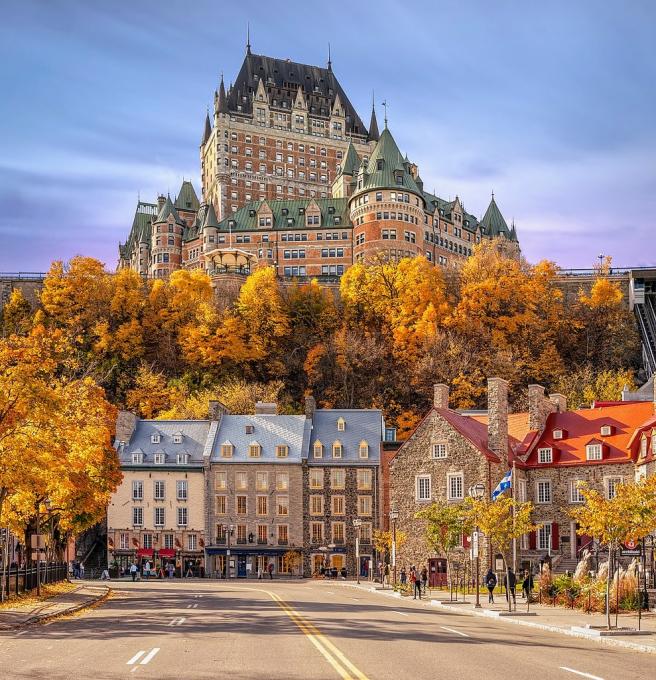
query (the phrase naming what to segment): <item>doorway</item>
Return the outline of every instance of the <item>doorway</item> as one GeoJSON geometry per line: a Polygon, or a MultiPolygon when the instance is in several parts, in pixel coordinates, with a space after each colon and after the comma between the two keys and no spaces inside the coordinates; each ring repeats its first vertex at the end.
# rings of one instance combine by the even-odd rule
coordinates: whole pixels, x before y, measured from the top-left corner
{"type": "Polygon", "coordinates": [[[429,587],[444,587],[447,583],[447,562],[445,558],[429,558],[429,587]]]}
{"type": "Polygon", "coordinates": [[[245,578],[247,574],[246,564],[247,560],[245,555],[237,555],[237,578],[245,578]]]}

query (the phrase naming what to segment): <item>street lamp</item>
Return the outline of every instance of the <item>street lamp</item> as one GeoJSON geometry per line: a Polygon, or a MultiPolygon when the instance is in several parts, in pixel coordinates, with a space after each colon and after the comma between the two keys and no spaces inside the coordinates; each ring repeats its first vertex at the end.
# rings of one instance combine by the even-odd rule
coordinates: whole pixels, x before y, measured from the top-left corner
{"type": "MultiPolygon", "coordinates": [[[[479,529],[477,524],[473,537],[472,535],[472,552],[476,562],[476,597],[475,608],[481,608],[480,599],[480,571],[479,540],[479,529]]],[[[479,483],[470,487],[468,491],[470,497],[475,500],[479,500],[483,498],[485,494],[485,484],[479,483]]]]}
{"type": "Polygon", "coordinates": [[[230,579],[230,538],[234,531],[234,525],[230,524],[231,525],[221,525],[221,528],[225,531],[227,539],[226,558],[225,571],[226,569],[226,579],[230,579]]]}
{"type": "Polygon", "coordinates": [[[399,517],[399,513],[396,508],[392,508],[389,513],[389,517],[392,523],[392,557],[393,579],[393,586],[396,586],[397,580],[396,555],[396,523],[399,517]]]}
{"type": "Polygon", "coordinates": [[[362,520],[356,517],[353,521],[353,525],[356,530],[356,542],[355,546],[356,550],[356,580],[359,585],[360,583],[360,553],[359,549],[361,528],[362,524],[362,520]]]}

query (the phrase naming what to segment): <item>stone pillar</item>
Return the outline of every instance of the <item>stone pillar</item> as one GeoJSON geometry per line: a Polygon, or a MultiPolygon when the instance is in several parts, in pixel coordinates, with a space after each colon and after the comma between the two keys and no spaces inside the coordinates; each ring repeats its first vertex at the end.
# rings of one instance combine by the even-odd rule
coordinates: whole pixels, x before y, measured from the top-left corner
{"type": "Polygon", "coordinates": [[[508,456],[508,381],[497,377],[487,379],[488,389],[488,448],[500,456],[501,460],[507,462],[508,456]]]}
{"type": "Polygon", "coordinates": [[[445,409],[449,407],[449,386],[445,384],[434,384],[433,389],[434,389],[433,406],[436,408],[443,408],[445,409]]]}
{"type": "Polygon", "coordinates": [[[559,413],[563,413],[567,411],[567,400],[566,396],[558,393],[549,394],[549,399],[555,407],[555,412],[559,413]]]}
{"type": "Polygon", "coordinates": [[[119,411],[116,422],[116,428],[115,441],[127,444],[129,443],[132,435],[136,427],[137,417],[134,413],[127,411],[119,411]]]}

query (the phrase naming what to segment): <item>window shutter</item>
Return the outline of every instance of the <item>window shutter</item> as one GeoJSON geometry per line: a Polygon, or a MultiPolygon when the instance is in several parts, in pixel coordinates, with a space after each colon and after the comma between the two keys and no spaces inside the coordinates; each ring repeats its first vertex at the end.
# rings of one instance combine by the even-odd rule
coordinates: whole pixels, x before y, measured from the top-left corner
{"type": "Polygon", "coordinates": [[[536,539],[536,531],[531,531],[529,535],[529,549],[534,550],[536,549],[537,542],[536,539]]]}
{"type": "Polygon", "coordinates": [[[551,539],[552,537],[552,550],[558,550],[559,546],[559,527],[558,523],[554,522],[552,524],[551,539]]]}

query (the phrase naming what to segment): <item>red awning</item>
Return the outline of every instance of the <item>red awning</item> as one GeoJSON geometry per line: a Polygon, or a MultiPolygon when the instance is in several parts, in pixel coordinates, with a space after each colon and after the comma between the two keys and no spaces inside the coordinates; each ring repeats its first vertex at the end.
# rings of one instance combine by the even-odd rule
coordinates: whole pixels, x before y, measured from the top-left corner
{"type": "Polygon", "coordinates": [[[154,553],[154,549],[147,549],[141,548],[136,551],[136,555],[139,559],[139,557],[143,557],[152,558],[154,553]]]}
{"type": "Polygon", "coordinates": [[[158,552],[159,557],[162,558],[171,558],[175,557],[176,553],[176,549],[160,549],[158,552]]]}

